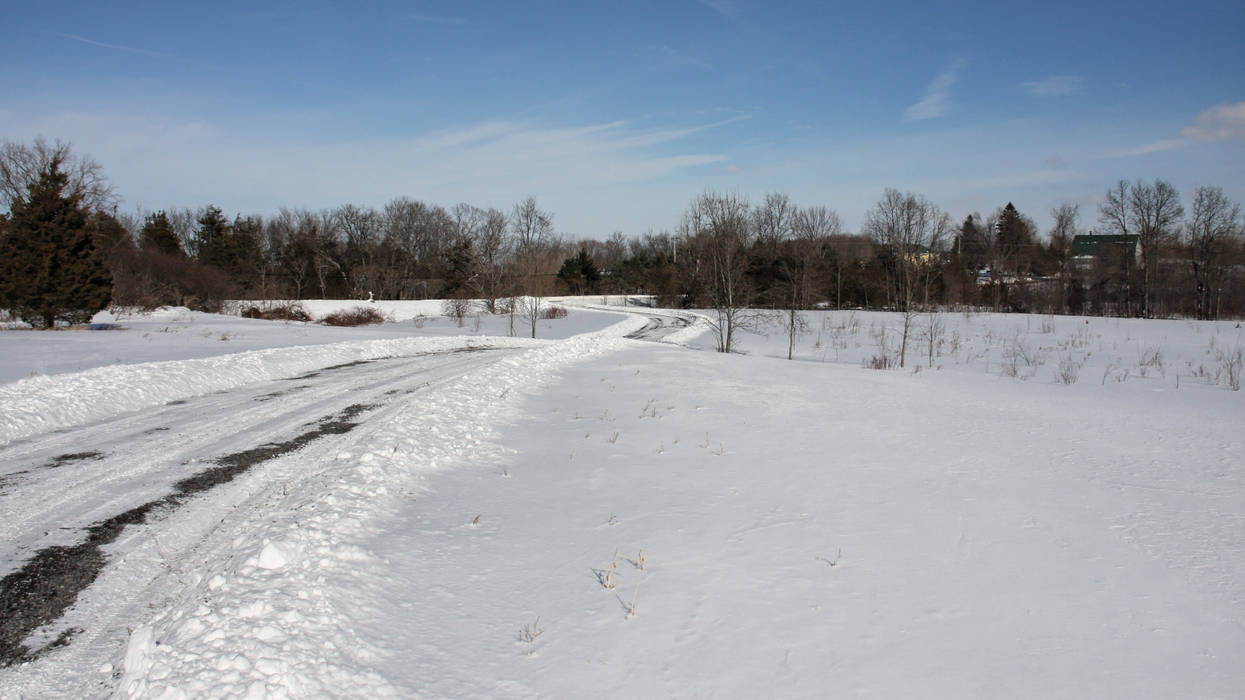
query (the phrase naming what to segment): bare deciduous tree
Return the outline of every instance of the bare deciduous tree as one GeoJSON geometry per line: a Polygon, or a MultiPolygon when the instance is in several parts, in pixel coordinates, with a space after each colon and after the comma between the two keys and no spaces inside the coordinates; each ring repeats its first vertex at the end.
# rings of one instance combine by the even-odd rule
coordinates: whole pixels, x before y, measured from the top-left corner
{"type": "Polygon", "coordinates": [[[792,360],[795,340],[805,327],[800,311],[808,307],[813,277],[818,263],[823,258],[830,238],[840,234],[842,226],[837,213],[823,206],[813,206],[808,208],[792,210],[789,220],[790,235],[785,253],[778,258],[779,281],[778,285],[789,307],[784,315],[784,326],[788,335],[788,359],[792,360]]]}
{"type": "Polygon", "coordinates": [[[745,247],[749,226],[747,201],[736,195],[722,195],[707,191],[692,202],[684,216],[681,235],[693,243],[698,257],[693,268],[704,277],[709,302],[714,314],[710,324],[719,352],[728,353],[734,348],[737,332],[750,324],[752,320],[746,309],[748,299],[746,274],[747,266],[745,247]]]}
{"type": "Polygon", "coordinates": [[[903,314],[899,364],[904,366],[909,338],[916,314],[928,307],[930,288],[939,265],[939,256],[943,243],[951,228],[949,215],[921,196],[888,188],[879,202],[866,215],[863,231],[891,252],[892,285],[897,308],[903,314]]]}
{"type": "Polygon", "coordinates": [[[1129,192],[1129,183],[1125,180],[1119,180],[1113,188],[1107,191],[1104,201],[1099,206],[1099,222],[1105,225],[1107,229],[1118,235],[1126,235],[1130,233],[1129,192]]]}
{"type": "Polygon", "coordinates": [[[514,207],[509,221],[515,248],[515,261],[523,294],[518,301],[518,308],[522,315],[529,323],[532,338],[536,338],[536,328],[541,312],[542,304],[541,295],[543,291],[538,279],[541,249],[553,239],[552,213],[540,209],[534,197],[530,196],[514,207]]]}
{"type": "Polygon", "coordinates": [[[759,206],[753,208],[751,218],[752,227],[757,244],[762,248],[768,250],[774,250],[780,242],[789,238],[792,230],[793,220],[798,211],[785,193],[768,193],[759,206]]]}
{"type": "MultiPolygon", "coordinates": [[[[1169,183],[1157,179],[1151,186],[1140,182],[1131,185],[1121,179],[1106,195],[1099,208],[1099,220],[1110,231],[1118,235],[1136,235],[1140,244],[1142,261],[1142,315],[1149,317],[1154,311],[1152,300],[1154,283],[1158,270],[1161,248],[1176,232],[1176,227],[1184,213],[1177,192],[1169,183]]],[[[1126,294],[1129,298],[1127,311],[1131,316],[1131,291],[1126,284],[1126,294]]],[[[1125,256],[1125,264],[1131,264],[1129,256],[1125,256]]],[[[1125,269],[1125,278],[1130,277],[1129,270],[1125,269]]]]}
{"type": "Polygon", "coordinates": [[[1140,182],[1133,185],[1129,195],[1131,226],[1140,240],[1143,264],[1142,287],[1142,312],[1145,317],[1150,317],[1154,314],[1153,295],[1162,247],[1177,233],[1177,227],[1184,213],[1178,193],[1172,185],[1162,180],[1156,180],[1152,185],[1145,185],[1140,182]]]}
{"type": "Polygon", "coordinates": [[[85,209],[102,211],[112,208],[119,199],[105,177],[101,166],[89,157],[73,155],[70,144],[59,141],[50,144],[40,136],[30,145],[5,141],[0,147],[0,203],[7,209],[11,209],[14,202],[25,198],[29,187],[38,181],[40,173],[45,171],[54,160],[60,164],[60,170],[67,176],[66,195],[77,197],[85,209]]]}
{"type": "Polygon", "coordinates": [[[548,240],[553,231],[552,220],[553,214],[540,209],[534,197],[529,196],[522,202],[515,205],[512,209],[510,223],[513,233],[517,250],[522,253],[548,240]]]}
{"type": "Polygon", "coordinates": [[[1195,190],[1190,218],[1186,227],[1186,242],[1189,248],[1195,287],[1195,311],[1197,319],[1208,319],[1212,316],[1209,305],[1212,278],[1221,262],[1222,248],[1230,239],[1241,236],[1242,230],[1240,208],[1239,204],[1229,201],[1220,187],[1201,186],[1195,190]]]}
{"type": "Polygon", "coordinates": [[[380,214],[372,208],[361,208],[354,205],[345,205],[335,210],[334,215],[344,239],[345,250],[344,254],[351,291],[356,296],[379,291],[379,277],[376,262],[383,230],[380,214]]]}
{"type": "Polygon", "coordinates": [[[497,209],[491,208],[483,212],[477,232],[476,248],[480,263],[481,289],[490,313],[496,313],[496,300],[501,296],[505,282],[506,265],[511,243],[507,237],[507,221],[505,215],[497,209]]]}
{"type": "Polygon", "coordinates": [[[1079,219],[1079,205],[1065,202],[1051,209],[1052,227],[1049,233],[1051,252],[1058,257],[1059,269],[1059,287],[1058,308],[1061,314],[1067,309],[1069,285],[1075,283],[1079,285],[1079,281],[1071,280],[1071,250],[1072,242],[1077,234],[1077,223],[1079,219]]]}
{"type": "MultiPolygon", "coordinates": [[[[1132,219],[1130,210],[1129,183],[1125,180],[1119,180],[1115,186],[1107,192],[1103,202],[1099,206],[1099,221],[1111,233],[1124,236],[1132,234],[1130,226],[1132,219]]],[[[1123,285],[1125,315],[1132,316],[1132,289],[1131,289],[1133,257],[1130,253],[1126,252],[1119,257],[1124,267],[1121,277],[1123,285]]]]}

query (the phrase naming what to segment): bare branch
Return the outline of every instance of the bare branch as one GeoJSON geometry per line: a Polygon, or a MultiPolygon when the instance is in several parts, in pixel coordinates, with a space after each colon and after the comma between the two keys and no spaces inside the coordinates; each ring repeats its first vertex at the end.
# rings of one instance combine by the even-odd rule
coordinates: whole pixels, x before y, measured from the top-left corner
{"type": "Polygon", "coordinates": [[[15,201],[24,200],[30,188],[53,160],[59,161],[68,181],[65,194],[78,197],[82,205],[90,210],[101,211],[111,209],[119,200],[104,175],[102,167],[89,157],[72,155],[71,144],[59,141],[49,144],[44,138],[38,138],[30,145],[5,141],[0,147],[0,201],[6,208],[11,209],[15,201]]]}

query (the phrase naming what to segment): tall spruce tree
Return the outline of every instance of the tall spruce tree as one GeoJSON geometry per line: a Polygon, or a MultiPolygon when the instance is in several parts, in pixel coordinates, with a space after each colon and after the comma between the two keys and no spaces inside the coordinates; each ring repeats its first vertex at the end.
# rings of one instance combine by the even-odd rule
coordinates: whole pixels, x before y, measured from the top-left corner
{"type": "Polygon", "coordinates": [[[1033,224],[1017,211],[1012,203],[1008,202],[998,215],[996,226],[997,247],[1005,270],[1014,274],[1019,275],[1029,267],[1033,256],[1035,237],[1033,224]]]}
{"type": "Polygon", "coordinates": [[[585,248],[581,248],[577,255],[566,259],[557,274],[557,280],[565,285],[571,293],[575,295],[594,292],[601,275],[599,270],[585,248]]]}
{"type": "Polygon", "coordinates": [[[223,215],[221,209],[209,204],[198,219],[199,226],[195,232],[193,244],[195,255],[199,262],[220,267],[226,267],[229,256],[227,249],[227,237],[230,232],[228,222],[223,215]]]}
{"type": "Polygon", "coordinates": [[[168,255],[184,258],[185,254],[173,226],[165,211],[159,211],[147,216],[143,226],[139,233],[139,247],[144,250],[153,250],[168,255]]]}
{"type": "Polygon", "coordinates": [[[14,200],[0,240],[0,304],[37,327],[50,328],[59,320],[75,323],[85,322],[110,302],[112,279],[105,261],[95,245],[89,213],[82,205],[82,195],[77,192],[66,193],[70,179],[61,169],[63,159],[58,155],[40,172],[38,180],[30,185],[25,197],[14,200]]]}
{"type": "Polygon", "coordinates": [[[442,294],[447,298],[456,298],[471,294],[476,285],[479,268],[479,262],[471,238],[463,236],[443,253],[442,274],[444,281],[444,287],[442,294]]]}
{"type": "Polygon", "coordinates": [[[962,224],[956,236],[953,247],[953,253],[959,260],[962,266],[974,274],[988,263],[988,250],[989,246],[986,232],[980,220],[972,215],[968,215],[962,224]]]}

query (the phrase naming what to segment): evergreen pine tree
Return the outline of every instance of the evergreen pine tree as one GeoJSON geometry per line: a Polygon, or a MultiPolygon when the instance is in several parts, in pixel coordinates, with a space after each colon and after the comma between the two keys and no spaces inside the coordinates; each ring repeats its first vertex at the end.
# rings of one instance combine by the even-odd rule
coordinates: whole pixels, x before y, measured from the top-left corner
{"type": "Polygon", "coordinates": [[[556,279],[567,287],[569,294],[575,295],[579,294],[584,284],[583,274],[576,257],[572,257],[564,260],[562,265],[557,274],[556,279]]]}
{"type": "Polygon", "coordinates": [[[450,247],[444,255],[443,266],[444,289],[442,294],[447,298],[456,298],[470,293],[478,274],[479,264],[471,238],[463,237],[450,247]]]}
{"type": "Polygon", "coordinates": [[[959,257],[964,265],[975,271],[985,264],[987,256],[987,242],[984,228],[972,215],[968,215],[961,226],[954,243],[953,250],[954,254],[959,257]]]}
{"type": "Polygon", "coordinates": [[[254,217],[243,217],[238,215],[225,238],[226,243],[223,264],[219,266],[227,272],[243,293],[259,283],[262,273],[264,258],[261,245],[262,221],[254,217]]]}
{"type": "Polygon", "coordinates": [[[585,249],[581,248],[578,254],[577,259],[585,285],[585,292],[590,293],[594,292],[601,277],[600,271],[585,249]]]}
{"type": "Polygon", "coordinates": [[[165,211],[159,211],[146,217],[144,224],[139,233],[139,247],[145,251],[155,251],[177,257],[184,257],[185,255],[175,231],[165,211]]]}
{"type": "Polygon", "coordinates": [[[1030,221],[1021,215],[1010,201],[999,214],[996,225],[996,239],[1001,256],[1008,271],[1018,275],[1030,266],[1033,257],[1034,227],[1030,221]]]}
{"type": "Polygon", "coordinates": [[[221,268],[227,267],[227,239],[229,232],[229,225],[219,208],[209,205],[198,219],[199,228],[195,231],[194,246],[194,253],[199,262],[221,268]]]}
{"type": "Polygon", "coordinates": [[[65,194],[69,180],[61,169],[62,159],[55,156],[29,188],[26,197],[13,202],[10,216],[0,237],[0,304],[33,325],[51,329],[59,319],[73,323],[84,322],[109,303],[112,289],[111,275],[94,242],[89,214],[81,204],[81,194],[65,194]]]}
{"type": "Polygon", "coordinates": [[[585,248],[581,248],[577,255],[565,260],[557,275],[557,279],[567,287],[571,294],[593,293],[601,276],[600,272],[588,254],[585,248]]]}
{"type": "Polygon", "coordinates": [[[255,218],[237,216],[231,226],[218,207],[209,205],[198,219],[199,224],[193,244],[197,261],[225,273],[235,288],[233,293],[244,293],[260,281],[263,258],[259,235],[263,224],[255,218]]]}

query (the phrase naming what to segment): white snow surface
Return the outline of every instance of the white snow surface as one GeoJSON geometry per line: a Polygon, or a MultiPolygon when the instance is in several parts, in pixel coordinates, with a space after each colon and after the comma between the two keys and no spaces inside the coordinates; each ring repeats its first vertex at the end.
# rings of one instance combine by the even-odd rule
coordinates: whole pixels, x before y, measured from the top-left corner
{"type": "MultiPolygon", "coordinates": [[[[355,328],[336,328],[304,323],[273,322],[206,314],[175,307],[141,315],[98,314],[93,322],[119,324],[122,330],[92,331],[0,331],[0,347],[5,349],[7,375],[22,374],[16,368],[39,363],[46,373],[0,385],[0,405],[5,409],[0,425],[0,445],[39,432],[262,381],[290,377],[329,365],[379,358],[443,351],[450,348],[483,344],[478,338],[489,337],[488,344],[518,346],[531,341],[518,338],[466,334],[452,319],[417,315],[438,306],[439,302],[391,302],[392,306],[414,314],[403,321],[355,328]],[[177,358],[160,361],[127,362],[156,357],[177,358]],[[343,338],[357,338],[349,341],[325,343],[343,338]],[[235,353],[240,347],[258,349],[235,353]]],[[[540,338],[564,338],[617,324],[619,315],[578,310],[561,319],[537,324],[540,338]]],[[[354,302],[318,301],[313,308],[335,310],[354,302]]],[[[502,331],[506,317],[489,317],[481,325],[502,331]]],[[[517,329],[530,334],[530,325],[517,329]]]]}
{"type": "Polygon", "coordinates": [[[355,626],[399,602],[381,596],[389,563],[367,545],[384,535],[405,502],[421,497],[427,481],[440,467],[489,452],[480,444],[489,427],[515,409],[507,394],[518,387],[530,388],[568,360],[580,361],[611,351],[623,343],[615,334],[590,334],[553,346],[534,348],[444,386],[441,391],[374,422],[341,451],[326,456],[314,479],[305,480],[259,516],[254,524],[260,534],[232,541],[225,559],[167,610],[147,623],[128,645],[119,692],[130,697],[274,697],[323,695],[363,697],[406,697],[416,688],[403,687],[381,672],[385,664],[402,665],[401,654],[359,634],[355,626]]]}
{"type": "MultiPolygon", "coordinates": [[[[386,323],[350,328],[325,326],[318,323],[276,322],[191,311],[181,307],[167,307],[148,312],[104,311],[93,317],[93,323],[109,326],[115,330],[0,331],[0,384],[33,377],[71,373],[104,366],[214,357],[246,351],[350,341],[420,337],[503,336],[529,337],[531,328],[516,317],[512,334],[508,315],[477,314],[464,318],[462,323],[440,315],[440,301],[379,301],[372,305],[388,319],[386,323]]],[[[537,321],[538,339],[561,339],[606,327],[618,319],[614,315],[572,311],[565,319],[537,321]]],[[[312,300],[297,302],[316,319],[366,303],[353,300],[312,300]]],[[[247,303],[235,302],[229,305],[236,312],[247,303]]]]}
{"type": "MultiPolygon", "coordinates": [[[[262,382],[361,359],[391,357],[367,372],[341,368],[323,391],[376,396],[410,364],[410,387],[368,413],[357,428],[263,463],[153,522],[131,527],[110,549],[106,572],[41,639],[76,625],[81,638],[32,662],[0,670],[0,697],[619,697],[1224,698],[1245,696],[1245,395],[1226,386],[1226,366],[1242,337],[1233,323],[945,314],[933,357],[912,347],[904,370],[875,371],[861,365],[894,349],[896,314],[813,313],[789,363],[786,336],[774,326],[741,339],[742,356],[690,350],[709,343],[702,320],[656,343],[621,338],[668,311],[640,309],[557,342],[495,338],[375,339],[116,367],[0,385],[5,431],[12,416],[26,416],[10,438],[56,450],[86,423],[129,414],[159,422],[163,403],[178,397],[268,391],[262,382]],[[472,344],[495,350],[443,356],[472,344]],[[95,398],[74,397],[75,383],[95,398]]],[[[31,517],[40,507],[19,478],[0,499],[5,516],[31,517]]],[[[242,427],[238,447],[272,438],[242,427]]]]}

